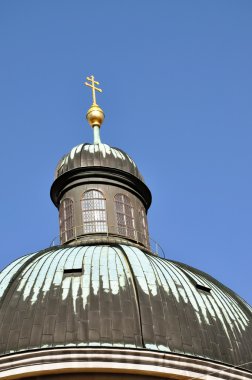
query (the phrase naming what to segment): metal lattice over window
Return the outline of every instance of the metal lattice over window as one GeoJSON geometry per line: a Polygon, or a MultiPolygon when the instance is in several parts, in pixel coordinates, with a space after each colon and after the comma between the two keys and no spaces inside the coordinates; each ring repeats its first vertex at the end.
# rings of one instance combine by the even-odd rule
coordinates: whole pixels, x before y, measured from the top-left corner
{"type": "Polygon", "coordinates": [[[134,212],[133,208],[131,204],[130,198],[123,194],[116,194],[115,197],[115,204],[117,219],[118,233],[133,239],[135,239],[135,231],[134,212]]]}
{"type": "Polygon", "coordinates": [[[140,217],[141,227],[141,231],[140,236],[141,234],[141,240],[143,244],[147,247],[149,247],[149,240],[148,227],[146,218],[146,214],[144,209],[142,206],[139,211],[140,217]]]}
{"type": "Polygon", "coordinates": [[[60,205],[59,212],[60,226],[60,230],[61,242],[63,243],[73,238],[74,237],[73,220],[73,201],[69,198],[65,198],[60,205]]]}
{"type": "Polygon", "coordinates": [[[92,233],[98,233],[96,232],[106,233],[108,228],[107,226],[106,207],[106,201],[101,191],[95,190],[90,190],[85,192],[83,196],[82,202],[83,224],[83,231],[85,234],[92,233]]]}

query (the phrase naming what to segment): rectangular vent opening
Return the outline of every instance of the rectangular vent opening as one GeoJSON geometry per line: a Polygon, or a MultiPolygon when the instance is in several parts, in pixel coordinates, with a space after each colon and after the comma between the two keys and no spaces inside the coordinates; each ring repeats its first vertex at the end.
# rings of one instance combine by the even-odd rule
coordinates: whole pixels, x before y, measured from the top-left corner
{"type": "Polygon", "coordinates": [[[211,288],[208,287],[200,284],[196,283],[196,285],[195,285],[197,289],[201,290],[205,292],[210,293],[211,292],[211,288]]]}
{"type": "Polygon", "coordinates": [[[64,272],[62,273],[67,274],[77,274],[75,273],[80,274],[82,274],[82,268],[74,268],[70,269],[64,269],[64,272]]]}

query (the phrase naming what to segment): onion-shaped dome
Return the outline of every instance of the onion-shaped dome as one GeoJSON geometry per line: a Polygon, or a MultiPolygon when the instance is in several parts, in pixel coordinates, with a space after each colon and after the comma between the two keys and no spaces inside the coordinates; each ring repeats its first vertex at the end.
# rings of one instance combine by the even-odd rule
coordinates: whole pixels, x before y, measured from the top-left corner
{"type": "Polygon", "coordinates": [[[0,319],[1,323],[0,356],[16,352],[59,347],[107,347],[140,349],[179,354],[216,361],[231,365],[249,362],[244,368],[252,372],[251,356],[252,338],[252,309],[233,292],[205,273],[180,263],[166,260],[145,252],[135,246],[116,244],[112,245],[94,245],[67,247],[53,247],[18,259],[3,270],[0,276],[0,319]]]}
{"type": "Polygon", "coordinates": [[[64,173],[77,168],[96,167],[113,168],[129,173],[144,182],[143,178],[134,161],[130,157],[127,153],[118,148],[112,147],[106,144],[92,144],[84,143],[86,144],[81,144],[75,147],[67,154],[60,160],[57,166],[55,174],[55,178],[57,178],[64,173]]]}

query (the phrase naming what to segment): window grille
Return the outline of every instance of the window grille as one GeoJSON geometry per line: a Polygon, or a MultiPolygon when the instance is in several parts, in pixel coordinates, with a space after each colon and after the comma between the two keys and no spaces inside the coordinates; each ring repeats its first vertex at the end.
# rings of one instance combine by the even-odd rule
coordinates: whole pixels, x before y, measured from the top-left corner
{"type": "Polygon", "coordinates": [[[96,232],[106,233],[107,231],[106,203],[105,199],[103,195],[100,191],[96,190],[90,190],[85,192],[83,196],[82,202],[83,224],[83,231],[85,234],[92,233],[98,233],[96,232]]]}
{"type": "Polygon", "coordinates": [[[122,235],[126,236],[130,238],[135,239],[135,228],[134,213],[133,208],[131,204],[130,198],[123,194],[116,194],[115,199],[115,204],[117,219],[118,233],[122,235]]]}
{"type": "Polygon", "coordinates": [[[74,237],[73,222],[73,201],[69,198],[65,198],[60,205],[59,213],[60,223],[60,230],[61,242],[63,243],[73,238],[74,237]]]}
{"type": "Polygon", "coordinates": [[[141,239],[143,244],[147,247],[149,247],[149,240],[148,227],[147,222],[146,215],[145,211],[143,207],[141,207],[139,211],[140,216],[141,228],[141,239]]]}

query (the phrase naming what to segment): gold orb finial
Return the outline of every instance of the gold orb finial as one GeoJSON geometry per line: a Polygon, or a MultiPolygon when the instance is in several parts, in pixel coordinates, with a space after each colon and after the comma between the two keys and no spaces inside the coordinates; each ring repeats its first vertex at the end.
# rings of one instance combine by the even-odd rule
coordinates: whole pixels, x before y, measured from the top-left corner
{"type": "Polygon", "coordinates": [[[105,116],[103,111],[98,105],[96,102],[96,91],[102,92],[102,90],[94,85],[100,85],[99,81],[95,81],[93,74],[91,76],[86,78],[90,83],[85,82],[84,84],[87,86],[92,88],[92,93],[93,103],[92,105],[87,112],[86,117],[89,123],[92,128],[97,127],[101,128],[100,127],[104,120],[105,116]]]}

